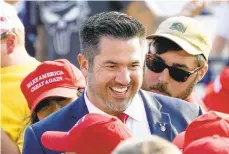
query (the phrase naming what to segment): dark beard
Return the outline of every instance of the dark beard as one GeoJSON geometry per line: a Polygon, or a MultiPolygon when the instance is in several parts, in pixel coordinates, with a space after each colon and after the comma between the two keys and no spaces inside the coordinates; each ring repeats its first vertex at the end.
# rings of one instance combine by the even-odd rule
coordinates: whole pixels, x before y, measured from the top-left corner
{"type": "Polygon", "coordinates": [[[165,85],[166,84],[161,83],[157,83],[157,84],[151,86],[150,89],[151,90],[157,90],[168,95],[169,96],[171,96],[170,92],[168,91],[165,85]]]}
{"type": "Polygon", "coordinates": [[[196,85],[198,81],[197,82],[198,78],[198,72],[196,76],[197,77],[195,77],[186,90],[177,96],[176,98],[179,98],[185,100],[189,97],[193,90],[195,85],[196,85]]]}
{"type": "Polygon", "coordinates": [[[176,96],[172,96],[172,95],[167,89],[166,85],[162,83],[158,83],[149,87],[151,88],[148,90],[157,90],[168,95],[168,96],[178,98],[184,100],[185,100],[189,97],[192,92],[194,87],[198,81],[197,82],[198,78],[198,73],[193,80],[189,85],[187,89],[176,96]]]}

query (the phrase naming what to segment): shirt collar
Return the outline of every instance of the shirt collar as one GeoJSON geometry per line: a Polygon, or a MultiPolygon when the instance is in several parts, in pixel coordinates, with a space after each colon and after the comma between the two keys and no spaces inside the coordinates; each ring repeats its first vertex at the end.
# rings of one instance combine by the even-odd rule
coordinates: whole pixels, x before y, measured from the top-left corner
{"type": "MultiPolygon", "coordinates": [[[[144,109],[144,106],[142,101],[139,95],[140,94],[136,94],[132,100],[131,104],[129,106],[124,113],[126,114],[133,119],[138,121],[142,121],[143,117],[145,113],[143,113],[144,109]]],[[[106,113],[98,108],[92,103],[91,103],[86,94],[87,90],[85,88],[84,96],[85,102],[87,106],[89,113],[96,113],[106,115],[110,115],[106,113]]]]}
{"type": "Polygon", "coordinates": [[[85,89],[84,93],[84,97],[86,105],[88,109],[89,113],[96,113],[105,115],[109,115],[108,114],[98,108],[92,103],[90,101],[87,96],[86,91],[87,93],[87,89],[85,89]]]}
{"type": "Polygon", "coordinates": [[[124,113],[125,113],[130,117],[138,121],[141,121],[142,120],[145,113],[141,111],[145,111],[144,108],[144,106],[142,100],[139,95],[138,93],[137,93],[132,100],[131,104],[129,106],[124,113]]]}

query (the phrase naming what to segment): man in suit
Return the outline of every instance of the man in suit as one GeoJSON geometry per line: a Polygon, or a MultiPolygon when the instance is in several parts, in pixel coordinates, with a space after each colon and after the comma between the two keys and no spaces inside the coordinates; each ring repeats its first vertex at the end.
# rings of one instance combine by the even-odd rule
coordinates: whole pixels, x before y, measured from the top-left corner
{"type": "Polygon", "coordinates": [[[179,132],[184,131],[190,121],[203,113],[197,104],[190,104],[178,99],[140,90],[143,79],[143,70],[145,58],[147,51],[147,43],[145,37],[145,27],[135,19],[125,14],[116,12],[107,12],[94,15],[85,21],[80,30],[81,52],[78,56],[78,59],[82,73],[86,77],[87,85],[84,94],[74,102],[51,115],[45,119],[27,128],[25,135],[23,154],[56,154],[60,152],[52,151],[42,146],[40,136],[46,131],[69,131],[79,119],[88,113],[94,113],[107,114],[119,117],[127,126],[131,131],[134,136],[147,136],[155,134],[171,141],[179,132]]]}

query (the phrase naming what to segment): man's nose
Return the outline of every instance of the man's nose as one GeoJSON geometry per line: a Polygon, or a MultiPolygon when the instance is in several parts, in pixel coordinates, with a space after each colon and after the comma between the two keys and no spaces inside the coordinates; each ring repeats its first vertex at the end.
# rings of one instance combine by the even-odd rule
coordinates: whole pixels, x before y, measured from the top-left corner
{"type": "Polygon", "coordinates": [[[170,80],[169,70],[166,68],[160,73],[159,74],[158,80],[162,83],[167,84],[168,84],[170,80]]]}
{"type": "Polygon", "coordinates": [[[123,85],[128,85],[130,82],[131,81],[130,76],[131,73],[130,72],[128,69],[129,68],[123,68],[117,73],[116,78],[115,80],[117,80],[115,81],[123,85]]]}

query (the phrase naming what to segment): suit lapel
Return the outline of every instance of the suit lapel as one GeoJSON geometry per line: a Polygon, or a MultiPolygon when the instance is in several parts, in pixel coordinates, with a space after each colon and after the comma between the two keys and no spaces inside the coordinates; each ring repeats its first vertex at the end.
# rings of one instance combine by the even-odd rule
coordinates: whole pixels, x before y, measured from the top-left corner
{"type": "Polygon", "coordinates": [[[70,110],[72,111],[70,112],[72,117],[74,118],[72,119],[77,119],[77,121],[85,115],[89,113],[89,112],[86,105],[84,98],[84,92],[77,100],[72,103],[74,103],[71,108],[70,110]]]}
{"type": "MultiPolygon", "coordinates": [[[[155,134],[166,139],[170,141],[172,141],[172,133],[171,122],[170,117],[168,113],[161,112],[162,105],[160,103],[153,95],[152,93],[141,90],[140,89],[139,93],[143,101],[147,117],[148,122],[149,124],[150,130],[152,134],[155,134]]],[[[80,97],[72,104],[70,114],[71,112],[72,119],[70,123],[72,123],[71,125],[73,126],[77,121],[85,115],[89,113],[84,98],[84,94],[82,94],[81,97],[80,97]]]]}
{"type": "Polygon", "coordinates": [[[151,92],[148,92],[141,90],[140,89],[139,93],[142,99],[144,104],[147,117],[150,129],[152,134],[154,134],[164,138],[170,141],[172,141],[172,135],[171,122],[170,117],[168,113],[161,112],[162,105],[160,103],[153,95],[151,92]]]}

